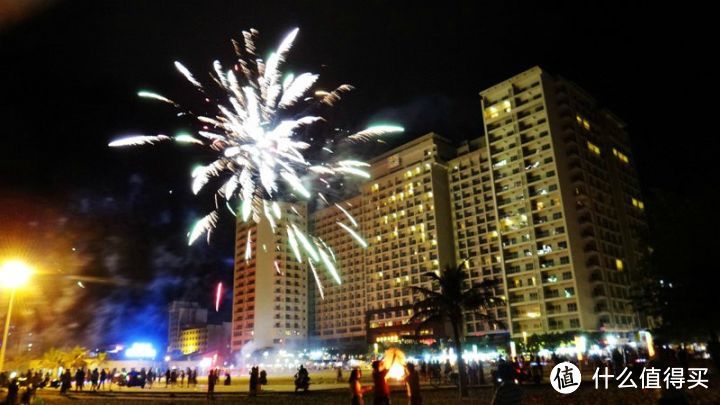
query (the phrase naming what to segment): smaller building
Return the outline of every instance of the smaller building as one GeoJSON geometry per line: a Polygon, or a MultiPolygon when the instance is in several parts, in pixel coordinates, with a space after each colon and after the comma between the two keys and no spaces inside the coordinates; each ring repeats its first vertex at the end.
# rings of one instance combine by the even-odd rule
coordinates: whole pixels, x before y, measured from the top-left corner
{"type": "Polygon", "coordinates": [[[229,352],[231,329],[231,323],[227,322],[217,325],[212,324],[191,326],[181,330],[179,337],[179,350],[183,355],[198,354],[209,352],[213,352],[223,354],[229,352]]]}
{"type": "Polygon", "coordinates": [[[207,348],[207,326],[197,326],[184,329],[180,332],[179,339],[179,349],[182,354],[187,355],[199,352],[204,352],[207,348]]]}
{"type": "Polygon", "coordinates": [[[201,307],[197,302],[179,301],[172,301],[168,308],[168,344],[167,353],[182,351],[180,342],[182,332],[187,329],[193,329],[197,327],[204,327],[207,323],[207,309],[201,307]]]}

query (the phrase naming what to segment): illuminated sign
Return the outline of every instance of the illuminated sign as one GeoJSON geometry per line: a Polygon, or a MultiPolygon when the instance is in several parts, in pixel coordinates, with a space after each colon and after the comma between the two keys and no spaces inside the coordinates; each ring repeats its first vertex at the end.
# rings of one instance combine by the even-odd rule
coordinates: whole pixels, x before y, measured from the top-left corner
{"type": "Polygon", "coordinates": [[[133,343],[133,345],[125,350],[125,355],[127,358],[146,359],[154,359],[157,354],[157,352],[150,343],[133,343]]]}

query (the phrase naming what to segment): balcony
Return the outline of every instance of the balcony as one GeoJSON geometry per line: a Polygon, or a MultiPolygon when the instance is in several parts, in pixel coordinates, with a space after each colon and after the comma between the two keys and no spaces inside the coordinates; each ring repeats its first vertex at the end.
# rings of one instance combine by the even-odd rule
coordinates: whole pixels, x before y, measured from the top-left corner
{"type": "Polygon", "coordinates": [[[560,297],[560,294],[558,290],[544,290],[544,297],[547,299],[560,297]]]}
{"type": "Polygon", "coordinates": [[[525,298],[524,295],[510,295],[509,298],[509,302],[512,304],[517,303],[524,302],[525,298]]]}

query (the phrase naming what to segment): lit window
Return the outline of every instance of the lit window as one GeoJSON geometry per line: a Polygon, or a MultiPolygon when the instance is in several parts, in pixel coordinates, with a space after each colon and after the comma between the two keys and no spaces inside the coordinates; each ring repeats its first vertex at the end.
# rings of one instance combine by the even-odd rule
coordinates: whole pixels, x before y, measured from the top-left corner
{"type": "Polygon", "coordinates": [[[644,210],[644,203],[641,201],[635,198],[632,198],[632,205],[637,208],[641,210],[644,210]]]}
{"type": "Polygon", "coordinates": [[[498,117],[499,113],[496,107],[492,106],[485,110],[486,117],[490,118],[494,118],[498,117]]]}
{"type": "Polygon", "coordinates": [[[583,126],[586,130],[590,130],[590,124],[588,120],[587,119],[583,119],[583,126]]]}
{"type": "Polygon", "coordinates": [[[508,113],[511,111],[511,104],[509,100],[506,100],[503,102],[504,110],[507,114],[508,113]]]}
{"type": "Polygon", "coordinates": [[[582,117],[580,115],[576,115],[576,120],[579,125],[582,125],[582,121],[583,121],[582,117]]]}
{"type": "Polygon", "coordinates": [[[598,155],[600,155],[601,151],[599,147],[589,141],[587,141],[587,146],[590,151],[598,155]]]}
{"type": "Polygon", "coordinates": [[[614,148],[613,149],[613,155],[615,156],[621,161],[625,163],[629,163],[629,159],[627,155],[626,155],[614,148]]]}
{"type": "Polygon", "coordinates": [[[624,267],[623,261],[619,259],[616,259],[615,261],[616,269],[619,271],[623,271],[624,267]]]}

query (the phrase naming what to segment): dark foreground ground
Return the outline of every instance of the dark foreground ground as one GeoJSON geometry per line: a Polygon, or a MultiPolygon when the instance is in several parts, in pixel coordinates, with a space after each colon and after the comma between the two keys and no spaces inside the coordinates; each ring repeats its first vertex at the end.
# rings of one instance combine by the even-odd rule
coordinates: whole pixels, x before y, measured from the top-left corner
{"type": "MultiPolygon", "coordinates": [[[[215,401],[207,401],[205,391],[198,390],[177,392],[172,391],[129,389],[120,392],[86,393],[71,393],[67,396],[60,396],[56,390],[39,391],[37,403],[58,404],[187,404],[211,402],[221,404],[266,404],[279,405],[290,404],[294,405],[317,404],[350,404],[349,393],[343,389],[331,389],[319,390],[299,394],[268,391],[257,397],[251,398],[245,392],[217,392],[215,401]]],[[[584,385],[573,394],[563,395],[556,393],[548,384],[540,386],[522,386],[525,393],[524,404],[652,404],[658,402],[660,392],[656,390],[622,389],[598,390],[591,383],[584,385]]],[[[470,398],[459,400],[456,390],[450,387],[423,390],[423,404],[490,404],[493,392],[492,387],[477,387],[470,390],[470,398]]],[[[685,391],[687,399],[693,404],[720,404],[720,388],[716,381],[711,381],[709,389],[696,389],[685,391]]],[[[407,400],[404,391],[393,391],[392,399],[394,404],[404,404],[407,400]]],[[[365,404],[372,404],[372,395],[368,393],[365,397],[365,404]]]]}

